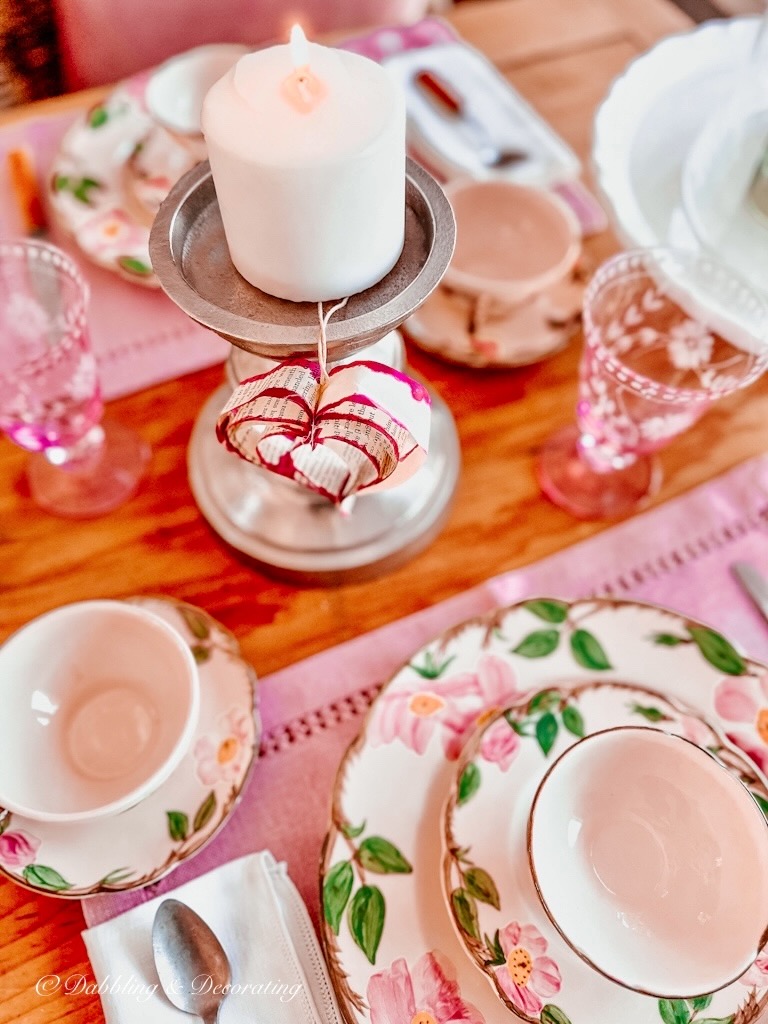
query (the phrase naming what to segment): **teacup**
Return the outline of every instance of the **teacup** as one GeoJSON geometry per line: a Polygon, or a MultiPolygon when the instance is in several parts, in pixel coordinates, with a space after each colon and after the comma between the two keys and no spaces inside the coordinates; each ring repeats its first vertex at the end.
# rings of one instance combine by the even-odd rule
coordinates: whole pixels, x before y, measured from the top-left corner
{"type": "Polygon", "coordinates": [[[111,600],[92,600],[66,605],[34,619],[11,636],[0,649],[0,687],[3,711],[0,717],[0,807],[38,821],[76,823],[118,813],[138,803],[168,779],[188,749],[198,720],[200,701],[198,671],[189,647],[180,634],[160,617],[134,604],[111,600]]]}
{"type": "Polygon", "coordinates": [[[477,329],[493,317],[502,317],[567,282],[581,252],[581,230],[577,217],[566,203],[551,191],[501,180],[458,180],[448,184],[445,190],[456,217],[456,246],[453,257],[443,279],[443,286],[475,299],[474,321],[477,329]]]}
{"type": "Polygon", "coordinates": [[[734,982],[752,965],[768,936],[768,824],[749,790],[714,755],[685,739],[650,728],[622,727],[592,734],[565,751],[544,776],[535,795],[529,819],[528,852],[534,883],[546,912],[571,948],[595,969],[624,987],[663,999],[689,999],[709,994],[734,982]]]}
{"type": "Polygon", "coordinates": [[[200,117],[204,97],[209,89],[249,48],[240,44],[213,44],[198,47],[172,57],[153,71],[145,87],[144,101],[154,125],[132,155],[127,165],[129,190],[151,220],[173,184],[191,167],[207,158],[206,144],[201,130],[200,117]]]}

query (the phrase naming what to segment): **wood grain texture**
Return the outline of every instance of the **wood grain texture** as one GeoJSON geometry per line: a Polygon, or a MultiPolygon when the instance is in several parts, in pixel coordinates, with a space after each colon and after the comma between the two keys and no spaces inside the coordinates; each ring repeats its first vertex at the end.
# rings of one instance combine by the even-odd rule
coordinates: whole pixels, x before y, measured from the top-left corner
{"type": "MultiPolygon", "coordinates": [[[[38,613],[72,600],[160,592],[203,606],[237,634],[245,654],[261,675],[448,597],[499,572],[533,561],[601,530],[606,524],[579,523],[541,498],[533,473],[535,451],[553,431],[573,418],[579,339],[563,353],[538,367],[506,372],[474,372],[452,368],[412,350],[411,366],[431,382],[449,404],[457,420],[465,460],[459,492],[447,527],[429,550],[382,580],[330,589],[298,588],[275,582],[236,558],[207,526],[193,502],[186,476],[186,449],[195,413],[222,379],[216,367],[110,404],[109,415],[134,425],[154,448],[150,477],[136,498],[117,513],[89,523],[67,523],[44,515],[32,505],[23,477],[25,455],[8,441],[0,441],[0,639],[38,613]]],[[[679,11],[665,0],[481,0],[458,8],[449,16],[468,41],[486,53],[586,159],[589,155],[593,112],[615,74],[647,44],[687,24],[679,11]]],[[[34,985],[43,975],[90,976],[86,955],[79,934],[84,922],[78,905],[34,896],[9,884],[0,883],[0,1023],[42,1024],[64,1020],[77,1024],[103,1020],[97,996],[38,995],[34,985]]],[[[663,501],[768,448],[768,385],[760,383],[747,393],[727,400],[662,454],[667,480],[657,501],[663,501]]],[[[588,256],[597,263],[617,247],[607,232],[587,244],[588,256]]],[[[37,105],[42,110],[83,103],[81,96],[37,105]]]]}

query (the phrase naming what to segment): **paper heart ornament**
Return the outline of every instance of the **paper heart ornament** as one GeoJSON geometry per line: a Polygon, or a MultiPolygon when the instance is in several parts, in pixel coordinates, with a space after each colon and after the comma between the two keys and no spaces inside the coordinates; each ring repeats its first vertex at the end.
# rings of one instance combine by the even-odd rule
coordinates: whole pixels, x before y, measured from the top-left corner
{"type": "Polygon", "coordinates": [[[322,388],[319,362],[298,359],[284,362],[271,371],[240,382],[217,421],[217,437],[222,443],[248,461],[290,479],[338,504],[359,491],[395,486],[411,476],[422,465],[428,449],[431,410],[429,394],[423,385],[390,367],[371,361],[357,361],[332,368],[326,385],[322,388]]]}

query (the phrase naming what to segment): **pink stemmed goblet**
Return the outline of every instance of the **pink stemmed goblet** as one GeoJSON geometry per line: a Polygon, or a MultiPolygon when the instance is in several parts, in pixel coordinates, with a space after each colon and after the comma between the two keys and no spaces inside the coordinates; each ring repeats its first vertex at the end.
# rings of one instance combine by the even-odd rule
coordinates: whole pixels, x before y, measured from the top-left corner
{"type": "Polygon", "coordinates": [[[33,500],[48,511],[66,517],[87,518],[104,514],[133,495],[148,460],[149,449],[135,433],[115,423],[101,423],[103,410],[96,365],[87,329],[88,287],[72,259],[54,246],[41,242],[21,240],[0,243],[0,429],[21,447],[36,454],[29,461],[27,473],[33,500]]]}
{"type": "Polygon", "coordinates": [[[546,443],[539,456],[537,472],[541,488],[549,499],[581,519],[611,518],[633,511],[658,488],[662,474],[654,453],[697,421],[714,401],[753,383],[768,366],[768,308],[762,298],[736,275],[707,255],[658,248],[621,253],[602,264],[585,291],[583,306],[584,349],[579,372],[577,424],[558,433],[546,443]]]}

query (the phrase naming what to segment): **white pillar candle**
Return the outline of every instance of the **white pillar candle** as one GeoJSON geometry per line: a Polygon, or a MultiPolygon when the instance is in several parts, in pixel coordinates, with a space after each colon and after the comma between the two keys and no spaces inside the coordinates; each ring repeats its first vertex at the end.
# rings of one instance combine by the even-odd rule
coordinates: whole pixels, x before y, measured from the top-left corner
{"type": "Polygon", "coordinates": [[[294,301],[322,301],[358,293],[382,279],[399,259],[404,239],[405,197],[405,99],[400,87],[377,63],[356,54],[307,43],[300,29],[294,28],[290,45],[279,45],[246,55],[207,92],[201,118],[231,261],[245,279],[267,293],[294,301]]]}

